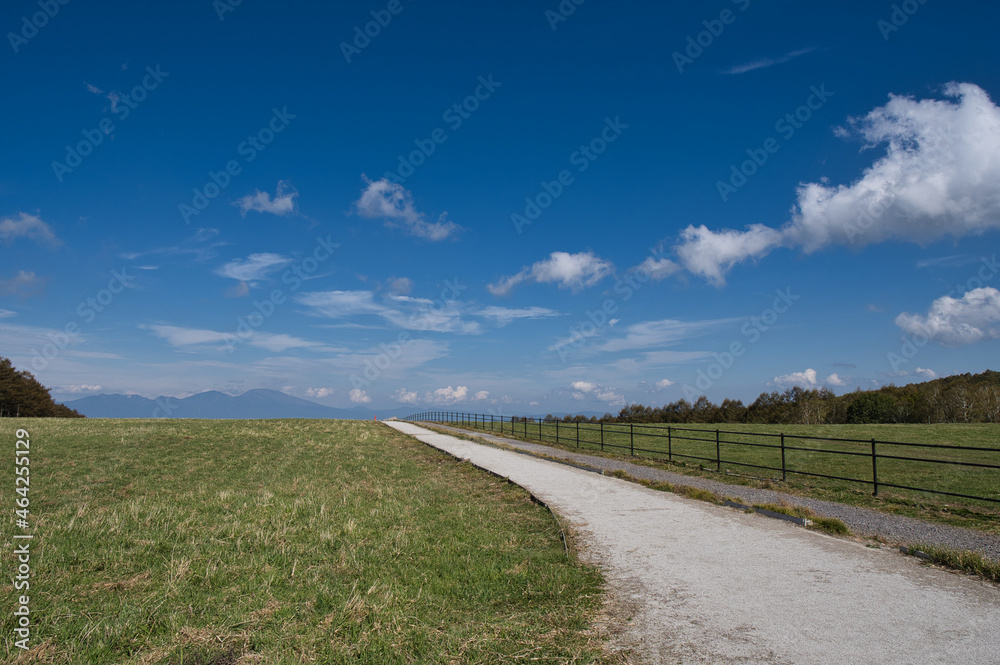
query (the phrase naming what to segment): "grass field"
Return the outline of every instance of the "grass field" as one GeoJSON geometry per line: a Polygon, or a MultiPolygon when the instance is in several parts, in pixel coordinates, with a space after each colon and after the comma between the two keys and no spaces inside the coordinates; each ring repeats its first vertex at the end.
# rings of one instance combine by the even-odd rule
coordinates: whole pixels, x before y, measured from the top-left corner
{"type": "Polygon", "coordinates": [[[0,481],[0,504],[11,507],[5,544],[2,621],[3,662],[201,665],[324,663],[605,663],[601,640],[588,628],[600,604],[600,574],[567,558],[557,523],[522,490],[443,455],[378,423],[349,421],[3,420],[2,436],[13,453],[16,428],[27,428],[31,439],[31,586],[32,650],[26,653],[13,646],[15,594],[12,584],[14,492],[13,455],[5,455],[6,480],[0,481]]]}
{"type": "MultiPolygon", "coordinates": [[[[724,481],[772,486],[781,490],[932,519],[1000,534],[1000,503],[894,488],[890,484],[996,499],[1000,499],[1000,470],[892,459],[887,456],[945,460],[1000,465],[1000,452],[957,451],[942,447],[948,445],[1000,449],[1000,424],[880,425],[688,425],[671,428],[669,440],[665,424],[659,430],[635,426],[633,437],[627,424],[605,424],[602,438],[599,425],[580,424],[578,445],[576,423],[558,423],[559,447],[629,457],[665,462],[672,459],[671,470],[702,475],[704,469],[745,476],[725,476],[724,481]],[[879,498],[872,497],[871,438],[881,442],[901,442],[931,446],[916,447],[876,443],[879,498]],[[785,481],[781,480],[780,433],[785,433],[785,481]],[[792,437],[820,437],[859,440],[863,442],[829,442],[792,437]],[[837,480],[792,473],[798,471],[864,481],[837,480]],[[723,432],[717,449],[715,435],[716,427],[723,432]],[[825,452],[805,452],[793,448],[812,448],[825,452]]],[[[514,437],[556,446],[557,424],[535,422],[514,424],[514,437]]],[[[457,423],[499,434],[499,424],[487,422],[457,423]]],[[[511,436],[511,423],[504,423],[504,434],[511,436]]]]}

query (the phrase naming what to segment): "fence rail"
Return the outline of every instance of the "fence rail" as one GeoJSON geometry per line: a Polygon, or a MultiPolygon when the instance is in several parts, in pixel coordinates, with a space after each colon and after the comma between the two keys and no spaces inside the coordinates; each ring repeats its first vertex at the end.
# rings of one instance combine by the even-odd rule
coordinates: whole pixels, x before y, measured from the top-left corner
{"type": "Polygon", "coordinates": [[[684,461],[706,463],[721,472],[724,466],[780,473],[780,480],[787,481],[789,475],[828,479],[870,486],[875,497],[883,487],[1000,504],[1000,448],[842,438],[833,438],[776,433],[742,432],[719,429],[700,429],[662,424],[564,422],[536,418],[442,411],[416,413],[403,420],[415,422],[439,422],[542,442],[553,442],[609,451],[627,451],[629,456],[684,461]],[[919,487],[918,482],[937,481],[935,487],[919,487]],[[930,452],[935,456],[913,456],[930,452]]]}

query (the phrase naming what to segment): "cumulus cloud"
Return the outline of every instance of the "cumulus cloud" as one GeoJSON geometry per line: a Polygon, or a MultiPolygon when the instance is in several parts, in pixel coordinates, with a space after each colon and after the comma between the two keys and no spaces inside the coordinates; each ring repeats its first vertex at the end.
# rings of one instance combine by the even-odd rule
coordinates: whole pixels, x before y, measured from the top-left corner
{"type": "Polygon", "coordinates": [[[577,381],[570,384],[572,398],[579,401],[595,398],[600,401],[608,403],[609,406],[624,405],[625,401],[624,395],[617,393],[613,387],[607,386],[602,386],[591,382],[583,381],[577,381]]]}
{"type": "Polygon", "coordinates": [[[363,178],[367,186],[353,206],[359,215],[366,218],[383,218],[386,226],[403,228],[412,235],[433,241],[445,240],[459,230],[458,226],[447,219],[447,213],[442,213],[437,222],[427,222],[423,213],[416,210],[412,198],[412,194],[401,185],[384,178],[376,181],[363,178]]]}
{"type": "Polygon", "coordinates": [[[389,280],[389,287],[392,292],[397,295],[408,295],[412,292],[413,284],[409,278],[394,278],[389,280]]]}
{"type": "Polygon", "coordinates": [[[21,212],[16,218],[12,217],[0,218],[0,239],[8,244],[18,237],[22,237],[53,246],[57,246],[61,243],[49,225],[37,216],[31,215],[21,212]]]}
{"type": "Polygon", "coordinates": [[[489,399],[489,392],[484,390],[476,392],[473,398],[474,401],[483,401],[489,399]]]}
{"type": "Polygon", "coordinates": [[[264,213],[269,213],[280,216],[286,216],[295,212],[295,199],[299,193],[284,181],[279,181],[273,200],[269,193],[256,190],[254,194],[243,197],[233,203],[240,209],[243,216],[252,211],[264,213]]]}
{"type": "Polygon", "coordinates": [[[804,388],[813,388],[818,385],[816,369],[807,369],[803,372],[798,372],[774,377],[772,383],[777,386],[787,388],[798,386],[804,388]]]}
{"type": "Polygon", "coordinates": [[[847,383],[845,379],[841,377],[836,373],[832,373],[826,378],[825,383],[829,385],[836,386],[843,386],[847,383]]]}
{"type": "Polygon", "coordinates": [[[516,286],[525,281],[530,280],[540,283],[557,283],[560,288],[568,288],[575,292],[594,285],[612,272],[614,268],[612,264],[599,258],[590,251],[573,254],[557,251],[551,253],[548,259],[537,262],[530,267],[525,267],[518,274],[503,277],[493,284],[486,286],[492,294],[500,296],[506,295],[516,286]]]}
{"type": "Polygon", "coordinates": [[[915,370],[915,374],[916,374],[929,380],[933,380],[938,376],[936,372],[930,369],[918,367],[915,370]]]}
{"type": "Polygon", "coordinates": [[[721,287],[728,271],[737,263],[759,259],[778,247],[799,248],[808,254],[835,244],[859,247],[892,240],[925,243],[947,237],[975,236],[1000,228],[1000,198],[995,194],[1000,186],[1000,110],[980,87],[969,83],[951,83],[944,88],[945,100],[923,99],[891,95],[888,103],[859,118],[852,118],[840,135],[860,137],[869,147],[886,144],[885,153],[852,184],[831,186],[821,182],[800,184],[790,221],[778,229],[758,224],[739,230],[712,231],[704,226],[690,226],[681,233],[680,243],[673,248],[684,268],[721,287]]]}
{"type": "Polygon", "coordinates": [[[917,336],[921,335],[949,347],[958,347],[990,339],[1000,338],[1000,291],[992,287],[985,287],[967,291],[960,300],[949,296],[944,296],[935,300],[926,315],[903,313],[896,317],[895,324],[911,335],[917,336]]]}
{"type": "Polygon", "coordinates": [[[318,399],[329,397],[333,395],[336,392],[334,388],[324,387],[318,388],[308,388],[305,392],[307,397],[318,399]]]}
{"type": "Polygon", "coordinates": [[[45,280],[39,277],[33,272],[21,270],[12,278],[6,280],[0,279],[0,295],[19,295],[23,297],[36,294],[44,291],[45,284],[45,280]]]}
{"type": "Polygon", "coordinates": [[[393,398],[397,400],[398,402],[406,404],[417,404],[418,400],[418,394],[414,391],[408,391],[404,388],[400,388],[392,394],[393,398]]]}
{"type": "Polygon", "coordinates": [[[238,259],[228,262],[214,272],[218,275],[247,283],[252,283],[265,278],[271,273],[291,263],[292,259],[279,254],[267,253],[255,253],[244,259],[238,259]]]}
{"type": "Polygon", "coordinates": [[[675,385],[675,382],[668,379],[663,379],[658,381],[653,385],[659,390],[667,389],[665,388],[675,385]]]}
{"type": "Polygon", "coordinates": [[[466,386],[459,386],[453,389],[450,385],[445,388],[441,388],[426,394],[425,401],[433,404],[442,405],[449,405],[467,400],[469,390],[466,386]]]}
{"type": "Polygon", "coordinates": [[[639,272],[643,272],[648,273],[653,281],[658,281],[670,276],[681,270],[681,266],[677,263],[667,258],[650,256],[632,270],[639,272]]]}
{"type": "Polygon", "coordinates": [[[371,397],[367,395],[366,391],[359,389],[352,389],[349,394],[350,402],[358,404],[364,404],[369,403],[372,401],[371,397]]]}

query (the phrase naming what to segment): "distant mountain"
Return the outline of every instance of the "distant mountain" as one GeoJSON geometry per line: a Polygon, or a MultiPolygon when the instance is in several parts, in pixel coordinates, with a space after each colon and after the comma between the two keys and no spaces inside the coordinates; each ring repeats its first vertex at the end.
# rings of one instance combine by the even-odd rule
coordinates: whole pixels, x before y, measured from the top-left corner
{"type": "Polygon", "coordinates": [[[205,392],[181,399],[161,396],[154,400],[135,395],[103,394],[65,402],[65,405],[91,418],[179,418],[202,419],[264,419],[287,418],[329,419],[348,419],[371,420],[377,413],[380,418],[407,416],[413,409],[399,409],[382,412],[359,406],[349,409],[329,407],[277,391],[257,388],[235,397],[216,391],[205,392]]]}

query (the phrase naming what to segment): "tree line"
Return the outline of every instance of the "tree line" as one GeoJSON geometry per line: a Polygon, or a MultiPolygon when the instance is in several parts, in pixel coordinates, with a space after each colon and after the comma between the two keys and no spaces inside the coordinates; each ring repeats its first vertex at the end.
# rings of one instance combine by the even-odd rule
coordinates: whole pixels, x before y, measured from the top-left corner
{"type": "Polygon", "coordinates": [[[30,372],[16,370],[8,358],[0,356],[0,417],[66,417],[83,418],[82,414],[64,405],[54,402],[48,389],[36,380],[30,372]]]}
{"type": "Polygon", "coordinates": [[[948,423],[1000,423],[1000,372],[988,370],[978,374],[961,374],[903,386],[890,385],[874,390],[863,391],[859,388],[853,392],[838,396],[828,389],[804,389],[798,386],[782,391],[763,392],[748,406],[740,400],[724,399],[721,404],[715,404],[702,395],[693,404],[684,398],[657,408],[634,403],[621,409],[617,416],[607,412],[602,418],[566,415],[560,419],[548,414],[546,421],[692,424],[699,423],[808,424],[948,423]]]}

